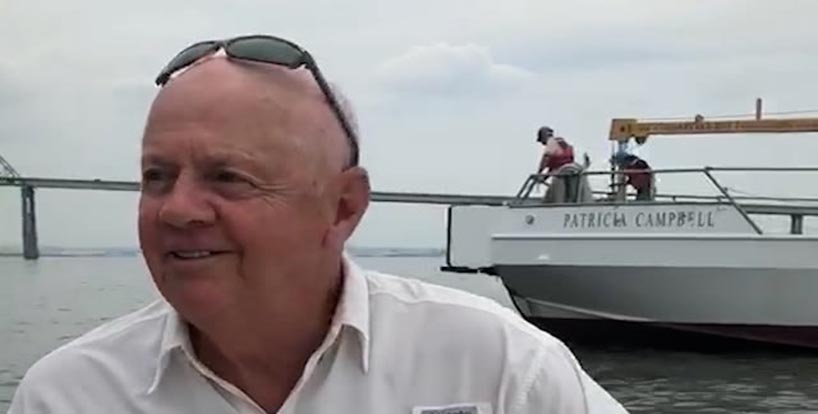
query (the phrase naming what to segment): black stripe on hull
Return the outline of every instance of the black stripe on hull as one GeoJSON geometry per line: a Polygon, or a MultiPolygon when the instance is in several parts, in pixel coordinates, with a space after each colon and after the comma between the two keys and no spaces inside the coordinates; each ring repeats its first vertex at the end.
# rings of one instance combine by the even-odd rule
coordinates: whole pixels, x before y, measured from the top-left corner
{"type": "Polygon", "coordinates": [[[798,327],[751,325],[691,324],[669,324],[630,322],[596,319],[578,319],[534,318],[529,321],[551,334],[573,345],[604,346],[647,346],[681,350],[704,351],[719,351],[787,349],[793,350],[797,348],[818,350],[818,327],[798,327]]]}

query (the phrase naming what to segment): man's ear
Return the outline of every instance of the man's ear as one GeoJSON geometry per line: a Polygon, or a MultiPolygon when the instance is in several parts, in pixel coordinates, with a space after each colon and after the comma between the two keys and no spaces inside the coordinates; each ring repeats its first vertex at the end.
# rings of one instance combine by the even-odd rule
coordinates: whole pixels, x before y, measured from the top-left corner
{"type": "Polygon", "coordinates": [[[342,249],[344,244],[356,229],[367,209],[370,201],[371,188],[367,171],[361,167],[353,167],[341,172],[337,179],[337,203],[334,207],[334,214],[333,221],[329,229],[326,240],[328,245],[342,249]]]}

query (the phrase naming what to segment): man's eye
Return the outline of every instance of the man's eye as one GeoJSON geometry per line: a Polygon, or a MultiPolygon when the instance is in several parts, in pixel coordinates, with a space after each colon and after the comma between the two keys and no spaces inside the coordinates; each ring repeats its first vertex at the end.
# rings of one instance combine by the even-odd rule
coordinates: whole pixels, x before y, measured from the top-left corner
{"type": "Polygon", "coordinates": [[[249,194],[251,192],[255,189],[254,183],[248,178],[238,173],[230,171],[220,171],[214,173],[211,177],[212,182],[216,191],[221,194],[228,197],[237,197],[249,194]]]}
{"type": "Polygon", "coordinates": [[[237,174],[227,171],[224,171],[217,173],[215,177],[216,181],[228,183],[245,182],[243,181],[247,181],[241,177],[237,174]]]}
{"type": "Polygon", "coordinates": [[[172,188],[175,177],[172,174],[161,169],[154,168],[150,168],[142,171],[142,181],[141,190],[146,193],[157,194],[165,192],[172,188]]]}
{"type": "Polygon", "coordinates": [[[164,178],[164,174],[159,170],[154,169],[151,169],[143,171],[142,176],[142,180],[145,182],[151,182],[158,181],[164,178]]]}

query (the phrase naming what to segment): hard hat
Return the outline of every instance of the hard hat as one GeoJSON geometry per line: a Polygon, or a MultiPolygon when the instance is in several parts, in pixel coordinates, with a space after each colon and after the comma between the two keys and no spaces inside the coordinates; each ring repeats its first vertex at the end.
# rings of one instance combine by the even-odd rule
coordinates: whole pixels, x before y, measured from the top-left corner
{"type": "Polygon", "coordinates": [[[540,127],[537,133],[537,139],[535,139],[539,142],[544,142],[544,140],[551,136],[553,136],[554,132],[553,129],[547,126],[543,126],[541,127],[540,127]]]}

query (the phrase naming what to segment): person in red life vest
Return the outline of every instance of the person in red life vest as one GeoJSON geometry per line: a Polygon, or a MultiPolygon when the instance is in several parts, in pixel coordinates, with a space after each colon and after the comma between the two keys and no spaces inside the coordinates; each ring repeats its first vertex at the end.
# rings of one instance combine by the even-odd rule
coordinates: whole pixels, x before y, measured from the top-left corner
{"type": "Polygon", "coordinates": [[[537,141],[544,145],[545,149],[541,159],[537,173],[540,174],[549,174],[553,173],[563,166],[574,162],[574,152],[573,148],[564,138],[555,136],[553,131],[550,127],[544,126],[537,131],[537,141]]]}

